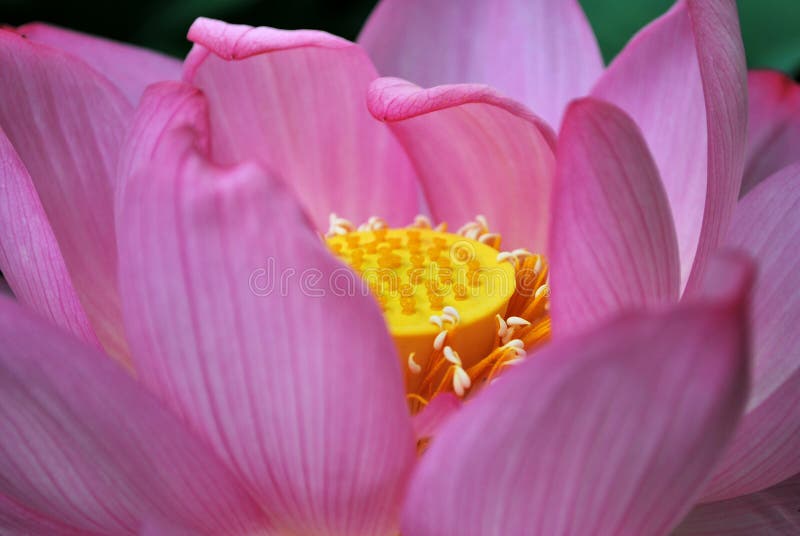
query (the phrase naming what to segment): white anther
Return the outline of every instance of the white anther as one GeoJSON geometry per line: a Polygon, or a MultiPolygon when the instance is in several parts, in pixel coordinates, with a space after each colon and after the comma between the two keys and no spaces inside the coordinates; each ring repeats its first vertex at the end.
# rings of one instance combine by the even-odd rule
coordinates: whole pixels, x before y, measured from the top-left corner
{"type": "Polygon", "coordinates": [[[523,357],[525,354],[524,344],[522,340],[518,339],[512,339],[504,344],[503,348],[509,350],[513,351],[517,357],[523,357]]]}
{"type": "Polygon", "coordinates": [[[524,352],[523,355],[520,357],[513,358],[508,360],[504,362],[502,366],[512,366],[521,363],[525,358],[524,352]]]}
{"type": "Polygon", "coordinates": [[[445,330],[439,332],[434,340],[433,344],[433,348],[438,351],[442,350],[443,347],[448,334],[449,333],[445,330]]]}
{"type": "Polygon", "coordinates": [[[329,230],[326,236],[331,236],[347,234],[355,229],[354,225],[349,220],[338,217],[335,213],[331,213],[329,217],[329,230]]]}
{"type": "Polygon", "coordinates": [[[484,229],[488,230],[489,226],[488,221],[484,215],[477,215],[476,218],[476,222],[478,222],[484,229]]]}
{"type": "Polygon", "coordinates": [[[525,350],[524,349],[524,344],[522,340],[520,339],[513,339],[504,344],[504,348],[509,349],[525,350]]]}
{"type": "Polygon", "coordinates": [[[439,224],[434,228],[434,231],[441,232],[445,232],[447,229],[447,224],[444,222],[439,224]]]}
{"type": "Polygon", "coordinates": [[[516,328],[512,327],[504,334],[506,335],[502,336],[502,340],[503,344],[505,344],[509,342],[509,341],[513,339],[515,333],[515,329],[516,328]]]}
{"type": "Polygon", "coordinates": [[[471,381],[468,375],[464,369],[459,366],[454,367],[453,386],[454,392],[460,397],[464,397],[465,391],[471,387],[471,381]]]}
{"type": "Polygon", "coordinates": [[[481,232],[480,228],[476,227],[474,227],[467,231],[464,235],[464,236],[473,240],[477,240],[481,232]]]}
{"type": "Polygon", "coordinates": [[[507,332],[508,329],[506,321],[498,314],[496,318],[498,322],[498,337],[504,337],[507,332]]]}
{"type": "Polygon", "coordinates": [[[518,248],[520,249],[516,249],[511,252],[517,259],[526,257],[534,255],[531,252],[526,249],[522,248],[518,248]]]}
{"type": "Polygon", "coordinates": [[[543,295],[544,296],[549,296],[550,289],[548,284],[542,284],[535,292],[535,299],[541,299],[543,295]]]}
{"type": "Polygon", "coordinates": [[[458,324],[460,321],[460,315],[454,306],[445,306],[443,309],[443,313],[448,316],[454,318],[453,324],[458,324]]]}
{"type": "Polygon", "coordinates": [[[445,359],[452,363],[461,367],[462,363],[460,357],[457,352],[453,350],[451,346],[445,346],[443,351],[445,359]]]}
{"type": "Polygon", "coordinates": [[[448,323],[454,325],[458,323],[456,318],[449,314],[445,313],[441,315],[441,317],[444,323],[448,323]]]}
{"type": "Polygon", "coordinates": [[[541,271],[543,267],[543,264],[541,256],[537,255],[537,259],[534,267],[534,271],[537,276],[541,271]]]}
{"type": "Polygon", "coordinates": [[[375,216],[369,217],[366,225],[369,230],[374,230],[387,228],[388,226],[387,222],[383,219],[379,217],[375,216]]]}
{"type": "Polygon", "coordinates": [[[500,235],[495,233],[484,233],[478,238],[479,242],[486,244],[490,243],[494,241],[499,238],[500,238],[500,235]]]}
{"type": "Polygon", "coordinates": [[[507,319],[507,323],[509,326],[520,327],[525,327],[531,325],[531,323],[525,319],[520,317],[512,316],[507,319]]]}
{"type": "Polygon", "coordinates": [[[410,371],[415,375],[420,373],[422,369],[420,365],[416,363],[414,359],[415,355],[415,352],[411,352],[408,357],[407,363],[410,371]]]}
{"type": "Polygon", "coordinates": [[[422,215],[417,215],[411,225],[411,227],[430,229],[432,226],[430,219],[426,216],[422,215]]]}
{"type": "Polygon", "coordinates": [[[463,235],[470,230],[476,228],[478,225],[474,222],[470,222],[460,227],[456,234],[463,235]]]}
{"type": "Polygon", "coordinates": [[[516,256],[511,252],[504,251],[497,254],[496,260],[498,263],[501,262],[513,259],[515,261],[517,260],[516,256]]]}
{"type": "Polygon", "coordinates": [[[443,322],[441,318],[437,315],[431,315],[433,316],[429,317],[429,322],[437,326],[441,329],[443,328],[443,322]]]}

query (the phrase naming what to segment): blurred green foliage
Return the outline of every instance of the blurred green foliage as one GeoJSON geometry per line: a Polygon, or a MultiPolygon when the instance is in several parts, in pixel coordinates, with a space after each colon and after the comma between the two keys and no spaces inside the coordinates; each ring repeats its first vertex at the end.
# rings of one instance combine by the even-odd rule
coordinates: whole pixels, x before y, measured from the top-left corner
{"type": "MultiPolygon", "coordinates": [[[[186,29],[197,16],[206,16],[255,25],[265,25],[286,28],[319,28],[354,40],[376,0],[296,0],[291,2],[270,0],[118,0],[114,2],[95,0],[0,0],[0,22],[16,25],[33,20],[40,20],[157,49],[178,56],[184,55],[189,47],[185,39],[186,29]]],[[[739,0],[738,5],[749,66],[777,68],[797,77],[800,70],[800,0],[739,0]]],[[[605,58],[609,61],[639,28],[666,10],[672,4],[672,0],[580,0],[596,33],[605,58]]]]}

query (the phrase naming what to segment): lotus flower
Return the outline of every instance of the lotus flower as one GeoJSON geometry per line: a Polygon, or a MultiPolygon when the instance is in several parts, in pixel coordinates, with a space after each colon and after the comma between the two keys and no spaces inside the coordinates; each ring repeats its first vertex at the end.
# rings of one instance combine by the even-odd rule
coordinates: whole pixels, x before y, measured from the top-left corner
{"type": "Polygon", "coordinates": [[[772,72],[751,74],[750,127],[747,131],[746,80],[733,2],[684,1],[642,31],[604,72],[589,26],[574,2],[385,2],[379,4],[357,45],[320,32],[255,29],[199,19],[188,33],[195,46],[183,66],[151,53],[40,25],[0,31],[0,185],[0,266],[18,301],[0,300],[0,528],[11,534],[667,534],[783,534],[797,528],[798,459],[798,339],[791,328],[797,321],[797,166],[798,89],[772,72]],[[484,343],[469,327],[471,298],[437,316],[440,331],[428,356],[397,355],[413,339],[399,336],[389,311],[382,312],[359,278],[357,292],[342,295],[316,283],[348,271],[336,255],[358,270],[356,237],[375,236],[377,253],[359,254],[392,267],[413,257],[419,235],[450,241],[431,229],[399,229],[421,212],[463,228],[463,241],[479,253],[500,243],[508,250],[480,261],[516,278],[516,288],[498,325],[490,324],[491,351],[467,367],[468,342],[484,343]],[[278,292],[257,292],[252,276],[270,258],[286,278],[278,292]],[[444,388],[422,393],[418,377],[429,370],[444,388]],[[526,268],[532,268],[534,295],[520,292],[526,268]],[[427,406],[411,418],[408,395],[419,396],[427,406]],[[389,242],[393,232],[405,239],[403,252],[389,242]],[[540,292],[549,269],[553,294],[540,292]],[[332,224],[327,245],[318,238],[332,224]],[[349,220],[367,222],[360,232],[349,220]]]}

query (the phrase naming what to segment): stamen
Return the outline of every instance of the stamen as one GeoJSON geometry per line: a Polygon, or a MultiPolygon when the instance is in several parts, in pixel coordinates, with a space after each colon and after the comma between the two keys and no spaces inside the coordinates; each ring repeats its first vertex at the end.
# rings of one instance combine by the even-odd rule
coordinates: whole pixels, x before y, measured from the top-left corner
{"type": "Polygon", "coordinates": [[[500,235],[495,233],[486,233],[478,237],[479,241],[486,244],[491,244],[496,240],[500,238],[500,235]]]}
{"type": "Polygon", "coordinates": [[[457,396],[462,397],[464,396],[466,390],[471,387],[471,381],[469,376],[463,368],[459,366],[454,366],[453,383],[453,389],[457,396]]]}
{"type": "Polygon", "coordinates": [[[415,355],[415,352],[411,352],[408,356],[407,362],[409,370],[416,375],[420,373],[422,369],[420,365],[416,363],[414,359],[415,355]]]}
{"type": "Polygon", "coordinates": [[[532,324],[529,321],[523,318],[515,316],[512,316],[507,319],[507,324],[510,326],[528,326],[532,324]]]}
{"type": "Polygon", "coordinates": [[[446,346],[443,351],[445,359],[456,365],[462,366],[462,362],[458,353],[453,350],[451,346],[446,346]]]}
{"type": "Polygon", "coordinates": [[[458,312],[454,307],[450,306],[445,306],[443,310],[444,315],[445,315],[450,319],[452,324],[458,324],[461,318],[458,312]]]}
{"type": "Polygon", "coordinates": [[[537,289],[535,293],[535,299],[539,300],[544,296],[549,296],[550,292],[549,285],[545,284],[544,284],[537,289]]]}
{"type": "Polygon", "coordinates": [[[406,356],[403,366],[411,412],[419,411],[438,393],[451,392],[460,397],[470,396],[481,385],[492,383],[505,368],[519,363],[550,336],[548,268],[544,258],[522,248],[499,252],[500,234],[490,232],[485,217],[479,216],[459,229],[457,235],[445,233],[446,224],[433,225],[427,217],[420,215],[406,229],[391,229],[384,219],[374,216],[359,226],[332,213],[326,240],[331,253],[348,263],[367,283],[381,306],[400,356],[406,356]],[[498,275],[502,281],[489,280],[498,275]]]}
{"type": "Polygon", "coordinates": [[[444,346],[444,343],[448,333],[446,330],[442,330],[436,337],[433,344],[433,348],[438,351],[441,351],[444,346]]]}
{"type": "Polygon", "coordinates": [[[498,337],[504,337],[508,330],[508,327],[506,322],[500,315],[496,315],[496,319],[497,319],[499,325],[497,333],[498,337]]]}

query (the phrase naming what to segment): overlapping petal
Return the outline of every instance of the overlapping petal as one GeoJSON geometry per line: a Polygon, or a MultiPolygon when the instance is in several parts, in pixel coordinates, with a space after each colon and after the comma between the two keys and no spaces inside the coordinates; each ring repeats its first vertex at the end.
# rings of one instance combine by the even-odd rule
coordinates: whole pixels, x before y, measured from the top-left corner
{"type": "Polygon", "coordinates": [[[771,71],[751,71],[748,76],[749,108],[748,137],[744,176],[741,189],[742,197],[766,178],[786,166],[800,159],[800,86],[782,73],[771,71]]]}
{"type": "Polygon", "coordinates": [[[0,269],[18,299],[55,324],[67,329],[78,338],[92,345],[99,345],[85,312],[80,304],[49,222],[27,170],[11,144],[0,129],[0,220],[0,269]]]}
{"type": "Polygon", "coordinates": [[[24,535],[34,529],[46,534],[136,534],[146,518],[190,527],[195,533],[240,534],[267,526],[264,516],[244,487],[202,441],[115,364],[38,318],[7,298],[0,298],[0,438],[0,522],[24,535]]]}
{"type": "Polygon", "coordinates": [[[741,200],[736,209],[727,240],[729,245],[746,251],[758,260],[759,273],[753,295],[752,312],[754,361],[752,391],[748,401],[747,412],[729,448],[717,467],[705,494],[706,500],[718,500],[756,491],[777,483],[800,471],[800,415],[797,410],[800,400],[800,334],[796,328],[800,323],[800,301],[796,298],[800,285],[800,253],[797,249],[800,237],[800,164],[794,164],[763,181],[741,200]]]}
{"type": "Polygon", "coordinates": [[[330,256],[287,188],[253,164],[218,168],[198,152],[193,134],[177,125],[164,133],[150,164],[128,181],[118,217],[123,301],[135,359],[143,380],[195,427],[248,484],[279,529],[289,533],[374,534],[391,530],[414,454],[413,431],[404,396],[398,357],[379,310],[365,288],[353,281],[358,295],[344,295],[331,287],[332,277],[358,278],[330,256]]]}
{"type": "Polygon", "coordinates": [[[630,115],[641,129],[656,162],[670,202],[677,233],[681,266],[682,288],[692,280],[692,288],[701,282],[707,258],[724,237],[740,188],[745,146],[747,107],[746,69],[735,3],[724,0],[682,0],[672,10],[643,29],[626,47],[608,68],[592,92],[596,96],[618,105],[630,115]]]}
{"type": "Polygon", "coordinates": [[[800,477],[794,477],[769,489],[719,502],[700,505],[694,508],[673,534],[677,536],[791,536],[800,533],[800,513],[798,509],[798,497],[800,497],[800,477]]]}
{"type": "Polygon", "coordinates": [[[504,247],[543,251],[546,246],[550,199],[555,162],[553,153],[554,135],[547,125],[517,102],[502,96],[485,85],[454,85],[423,89],[400,79],[382,78],[372,84],[368,99],[369,109],[376,118],[387,123],[405,148],[417,171],[434,218],[455,225],[470,221],[479,213],[486,216],[492,229],[502,233],[504,247]]]}
{"type": "Polygon", "coordinates": [[[146,86],[152,83],[163,80],[178,80],[181,76],[181,62],[176,59],[145,49],[41,23],[31,23],[19,27],[17,31],[31,40],[49,45],[79,57],[115,84],[132,105],[136,105],[146,86]]]}
{"type": "Polygon", "coordinates": [[[319,229],[327,229],[329,214],[334,212],[354,221],[364,221],[372,215],[382,216],[393,225],[407,225],[418,211],[418,190],[412,169],[402,149],[385,126],[374,121],[366,110],[365,97],[369,83],[378,75],[363,49],[354,44],[323,32],[281,30],[232,25],[206,19],[197,19],[188,36],[197,44],[186,63],[186,79],[203,90],[209,100],[214,158],[228,165],[251,158],[275,170],[284,177],[301,200],[319,229]]]}
{"type": "Polygon", "coordinates": [[[192,128],[196,134],[195,142],[200,149],[206,152],[210,150],[208,107],[205,97],[200,90],[184,82],[167,81],[154,84],[145,91],[132,119],[120,152],[117,168],[117,184],[115,200],[118,206],[124,201],[129,178],[139,173],[150,165],[157,149],[166,132],[177,125],[192,128]]]}
{"type": "Polygon", "coordinates": [[[32,42],[11,31],[0,30],[0,95],[0,124],[29,174],[50,224],[76,292],[98,338],[111,355],[123,361],[127,359],[127,347],[122,330],[116,281],[116,246],[113,221],[113,176],[118,151],[131,110],[130,105],[108,81],[75,57],[50,47],[32,42]]]}
{"type": "Polygon", "coordinates": [[[413,421],[415,434],[418,439],[422,439],[432,437],[448,418],[455,414],[461,406],[461,400],[451,393],[443,393],[436,396],[425,406],[421,412],[414,416],[413,421]]]}
{"type": "Polygon", "coordinates": [[[745,304],[751,269],[737,260],[725,259],[719,275],[732,291],[728,295],[684,304],[664,313],[626,316],[580,336],[553,342],[530,359],[504,374],[495,385],[488,386],[443,426],[426,452],[412,480],[401,520],[404,533],[424,536],[430,534],[492,535],[519,534],[666,534],[688,511],[711,467],[730,436],[744,406],[747,379],[746,320],[745,304]]]}
{"type": "Polygon", "coordinates": [[[554,190],[549,259],[552,277],[551,315],[555,334],[571,333],[623,310],[647,308],[677,301],[679,294],[679,265],[676,236],[667,198],[654,162],[637,127],[624,112],[610,104],[589,98],[573,102],[566,113],[559,138],[557,153],[557,170],[554,190]]]}
{"type": "Polygon", "coordinates": [[[528,106],[555,128],[559,125],[562,114],[569,100],[586,94],[604,67],[595,38],[578,2],[573,0],[503,0],[488,2],[477,0],[383,0],[369,18],[358,40],[366,48],[382,75],[405,78],[423,87],[459,83],[486,83],[528,106]]]}

